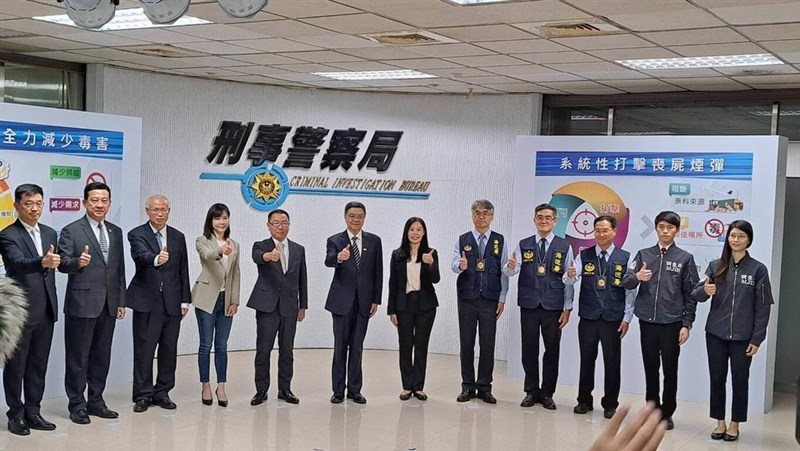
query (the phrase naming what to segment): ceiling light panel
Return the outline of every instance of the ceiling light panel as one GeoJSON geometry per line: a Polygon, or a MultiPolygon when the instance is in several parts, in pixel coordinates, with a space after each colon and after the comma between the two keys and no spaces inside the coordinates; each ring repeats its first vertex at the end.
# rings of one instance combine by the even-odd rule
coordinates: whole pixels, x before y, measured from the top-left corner
{"type": "MultiPolygon", "coordinates": [[[[170,27],[186,25],[195,25],[211,23],[207,20],[184,15],[171,24],[156,24],[152,23],[143,10],[143,8],[131,8],[133,9],[117,10],[113,19],[98,30],[103,31],[111,31],[133,29],[138,29],[160,27],[170,27]]],[[[69,26],[78,26],[65,14],[61,15],[57,15],[33,17],[33,19],[69,26]]]]}
{"type": "Polygon", "coordinates": [[[434,75],[412,70],[389,70],[387,71],[372,71],[350,72],[321,72],[311,73],[314,75],[345,81],[364,80],[390,80],[413,79],[436,78],[434,75]]]}
{"type": "Polygon", "coordinates": [[[711,68],[722,67],[756,66],[771,65],[781,65],[786,63],[771,54],[749,54],[744,55],[705,56],[701,57],[668,58],[618,60],[614,61],[632,69],[642,70],[677,69],[711,68]]]}

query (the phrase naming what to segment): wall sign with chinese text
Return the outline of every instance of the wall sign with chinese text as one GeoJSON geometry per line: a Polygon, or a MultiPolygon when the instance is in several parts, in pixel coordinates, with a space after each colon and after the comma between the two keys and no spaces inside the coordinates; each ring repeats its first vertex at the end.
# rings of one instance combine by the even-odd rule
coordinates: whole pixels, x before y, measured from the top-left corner
{"type": "Polygon", "coordinates": [[[0,129],[3,135],[0,141],[0,150],[10,150],[64,154],[87,157],[122,160],[123,156],[123,149],[124,133],[118,131],[100,130],[66,127],[51,125],[4,121],[0,121],[0,129]]]}

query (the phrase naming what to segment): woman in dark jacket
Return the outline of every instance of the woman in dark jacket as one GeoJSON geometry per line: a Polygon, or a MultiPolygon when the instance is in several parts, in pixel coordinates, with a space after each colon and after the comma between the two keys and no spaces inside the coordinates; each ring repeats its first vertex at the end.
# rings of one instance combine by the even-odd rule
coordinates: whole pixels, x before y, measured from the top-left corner
{"type": "Polygon", "coordinates": [[[423,391],[425,378],[428,345],[438,302],[433,284],[438,283],[440,279],[437,252],[428,246],[426,223],[419,217],[410,217],[405,224],[400,247],[392,252],[390,271],[388,307],[387,311],[393,324],[397,327],[399,340],[399,361],[403,390],[399,397],[403,400],[408,400],[412,395],[423,401],[428,397],[423,391]]]}
{"type": "Polygon", "coordinates": [[[752,358],[765,338],[773,298],[767,269],[765,265],[752,258],[747,251],[753,240],[753,230],[750,222],[738,220],[731,223],[728,229],[721,258],[710,263],[704,280],[695,288],[693,295],[697,301],[704,302],[711,296],[711,306],[706,324],[706,338],[710,377],[710,416],[717,420],[717,426],[710,436],[715,440],[736,441],[739,436],[739,423],[747,421],[749,370],[752,358]],[[726,426],[725,420],[726,408],[726,385],[729,361],[732,378],[732,415],[730,425],[726,426]]]}

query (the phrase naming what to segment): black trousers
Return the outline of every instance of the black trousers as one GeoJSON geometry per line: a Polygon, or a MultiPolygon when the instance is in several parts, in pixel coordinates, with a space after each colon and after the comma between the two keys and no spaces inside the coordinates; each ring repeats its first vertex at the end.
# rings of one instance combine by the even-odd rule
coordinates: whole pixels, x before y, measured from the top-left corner
{"type": "Polygon", "coordinates": [[[607,321],[602,319],[592,320],[581,318],[578,331],[580,354],[580,368],[578,402],[593,406],[592,392],[594,388],[595,376],[595,365],[598,352],[598,343],[602,346],[604,365],[604,395],[600,403],[605,410],[613,410],[617,408],[620,388],[621,358],[621,339],[618,330],[621,321],[607,321]]]}
{"type": "Polygon", "coordinates": [[[642,355],[645,373],[646,391],[646,400],[655,402],[656,406],[660,407],[663,418],[671,418],[675,411],[677,406],[677,389],[678,366],[680,351],[679,339],[681,330],[683,326],[681,321],[667,324],[652,323],[639,320],[642,355]],[[660,397],[660,373],[662,365],[664,382],[663,393],[660,397]]]}
{"type": "Polygon", "coordinates": [[[49,358],[54,328],[54,322],[52,318],[41,321],[38,325],[26,325],[23,330],[22,336],[14,353],[6,362],[3,371],[3,384],[6,403],[9,409],[7,415],[10,420],[26,416],[38,415],[45,387],[46,372],[49,358]],[[22,397],[24,391],[24,403],[22,397]]]}
{"type": "Polygon", "coordinates": [[[492,387],[496,330],[496,313],[498,301],[481,297],[477,299],[466,300],[458,299],[458,308],[460,344],[460,356],[462,383],[462,390],[476,390],[484,392],[490,392],[492,387]],[[474,363],[474,350],[477,332],[480,350],[479,351],[478,376],[476,381],[474,363]]]}
{"type": "Polygon", "coordinates": [[[726,410],[726,386],[728,374],[728,365],[730,361],[732,385],[732,412],[731,421],[738,422],[746,422],[748,410],[749,380],[749,371],[752,358],[744,355],[750,342],[746,340],[741,341],[725,340],[707,333],[706,340],[710,379],[710,417],[719,420],[725,420],[726,410]]]}
{"type": "Polygon", "coordinates": [[[271,353],[277,336],[279,345],[278,368],[278,390],[291,390],[291,382],[293,375],[293,348],[297,325],[297,315],[282,318],[277,307],[272,313],[256,311],[257,331],[257,339],[255,359],[255,381],[256,391],[268,391],[270,384],[270,363],[271,353]]]}
{"type": "Polygon", "coordinates": [[[540,306],[534,309],[522,308],[520,314],[522,342],[522,362],[525,373],[524,387],[525,393],[540,397],[546,396],[552,397],[556,388],[558,375],[561,333],[558,320],[563,311],[557,310],[546,310],[540,306]],[[540,388],[539,365],[539,354],[540,336],[544,344],[545,350],[542,360],[542,375],[540,388]]]}
{"type": "Polygon", "coordinates": [[[133,337],[134,357],[132,395],[133,403],[142,400],[158,402],[168,397],[170,391],[175,385],[175,377],[177,353],[177,344],[182,316],[178,315],[168,315],[163,306],[148,312],[133,312],[133,337]],[[157,350],[157,374],[154,385],[153,381],[153,360],[157,350]]]}
{"type": "Polygon", "coordinates": [[[403,389],[413,391],[420,391],[424,389],[426,370],[428,346],[432,329],[436,314],[436,309],[426,310],[419,310],[419,292],[413,292],[407,294],[407,311],[396,311],[399,346],[399,364],[403,389]]]}
{"type": "Polygon", "coordinates": [[[333,314],[334,352],[332,366],[332,392],[344,394],[345,386],[350,393],[360,393],[363,385],[362,364],[363,345],[369,320],[369,311],[363,313],[359,311],[358,300],[356,297],[351,311],[344,315],[333,314]]]}
{"type": "Polygon", "coordinates": [[[65,391],[69,399],[68,408],[71,413],[88,407],[97,408],[104,406],[105,402],[103,396],[110,364],[112,343],[116,320],[116,311],[114,316],[110,315],[106,308],[97,318],[81,318],[68,315],[64,315],[65,345],[65,391]],[[88,384],[88,400],[83,394],[88,384]]]}

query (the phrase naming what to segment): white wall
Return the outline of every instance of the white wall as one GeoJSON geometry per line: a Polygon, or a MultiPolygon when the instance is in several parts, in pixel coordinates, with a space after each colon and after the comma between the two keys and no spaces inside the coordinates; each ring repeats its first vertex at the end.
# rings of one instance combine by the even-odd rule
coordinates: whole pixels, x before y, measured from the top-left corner
{"type": "MultiPolygon", "coordinates": [[[[309,125],[336,128],[356,127],[368,130],[366,141],[376,129],[405,131],[396,157],[385,177],[369,170],[347,172],[358,176],[432,181],[429,200],[362,199],[368,210],[365,229],[382,236],[385,262],[399,242],[404,222],[410,216],[422,216],[428,224],[430,244],[442,252],[443,279],[437,287],[440,305],[430,347],[431,352],[458,354],[458,337],[454,274],[447,269],[450,249],[455,236],[471,228],[469,206],[475,198],[488,198],[496,205],[495,230],[510,234],[515,137],[538,131],[541,99],[540,95],[476,96],[469,101],[462,96],[380,94],[279,88],[204,80],[106,68],[102,72],[102,91],[95,100],[103,112],[143,117],[142,174],[141,199],[157,192],[172,199],[171,224],[192,239],[201,233],[206,210],[212,202],[225,202],[232,210],[232,237],[242,243],[242,305],[246,302],[256,278],[256,270],[248,255],[253,242],[266,238],[266,214],[246,207],[235,182],[198,180],[203,171],[245,172],[250,162],[242,162],[230,169],[210,166],[204,161],[221,120],[253,121],[257,124],[309,125]]],[[[344,229],[342,206],[352,198],[290,195],[283,207],[292,215],[290,238],[306,246],[309,268],[309,309],[307,319],[297,328],[296,347],[331,347],[333,341],[330,316],[323,306],[333,271],[323,265],[326,238],[344,229]]],[[[369,348],[397,349],[396,331],[389,323],[384,305],[371,323],[365,346],[369,348]]],[[[253,349],[255,345],[255,321],[252,310],[243,307],[235,319],[229,349],[253,349]]],[[[193,312],[183,323],[178,352],[196,353],[198,339],[193,312]]],[[[497,333],[497,358],[506,359],[507,319],[503,317],[497,333]]],[[[200,269],[195,252],[190,248],[190,274],[193,283],[200,269]]],[[[319,175],[319,155],[308,175],[319,175]]],[[[290,176],[304,172],[288,170],[290,176]]],[[[347,175],[339,170],[330,175],[347,175]]],[[[283,146],[288,147],[291,133],[283,146]]]]}

